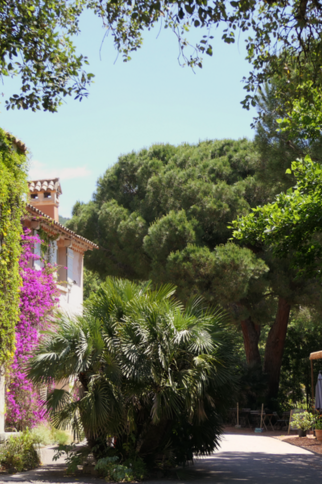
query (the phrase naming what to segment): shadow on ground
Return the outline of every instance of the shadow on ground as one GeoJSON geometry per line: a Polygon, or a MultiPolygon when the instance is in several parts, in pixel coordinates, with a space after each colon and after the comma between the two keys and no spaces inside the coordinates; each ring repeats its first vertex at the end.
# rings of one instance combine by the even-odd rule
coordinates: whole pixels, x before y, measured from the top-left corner
{"type": "MultiPolygon", "coordinates": [[[[221,448],[211,456],[196,458],[193,465],[182,468],[176,469],[171,478],[152,479],[146,480],[144,484],[188,484],[192,482],[210,484],[293,484],[297,483],[304,484],[321,481],[322,471],[322,460],[320,456],[271,438],[260,436],[225,434],[223,438],[221,448]]],[[[30,482],[34,484],[48,483],[55,484],[75,483],[82,484],[104,484],[104,480],[91,477],[85,477],[80,474],[74,477],[66,476],[65,471],[66,465],[61,463],[50,464],[48,463],[36,470],[11,476],[5,475],[0,475],[0,483],[12,482],[21,483],[30,482]]]]}
{"type": "Polygon", "coordinates": [[[322,474],[322,459],[314,455],[306,455],[290,454],[281,456],[258,452],[254,452],[250,454],[241,452],[236,453],[228,452],[221,452],[212,456],[205,458],[196,459],[193,466],[182,469],[178,471],[178,483],[195,482],[201,481],[206,483],[223,484],[235,483],[239,482],[247,484],[272,484],[311,483],[313,479],[320,481],[322,474]]]}

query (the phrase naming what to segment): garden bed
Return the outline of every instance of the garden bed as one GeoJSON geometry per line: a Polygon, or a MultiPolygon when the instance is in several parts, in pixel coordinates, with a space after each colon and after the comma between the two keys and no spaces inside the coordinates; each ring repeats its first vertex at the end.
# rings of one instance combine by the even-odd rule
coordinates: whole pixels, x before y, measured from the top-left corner
{"type": "Polygon", "coordinates": [[[277,438],[293,445],[295,445],[303,448],[310,451],[320,454],[322,454],[322,442],[318,441],[315,437],[310,435],[306,437],[290,436],[284,436],[286,435],[279,437],[275,437],[277,438]]]}

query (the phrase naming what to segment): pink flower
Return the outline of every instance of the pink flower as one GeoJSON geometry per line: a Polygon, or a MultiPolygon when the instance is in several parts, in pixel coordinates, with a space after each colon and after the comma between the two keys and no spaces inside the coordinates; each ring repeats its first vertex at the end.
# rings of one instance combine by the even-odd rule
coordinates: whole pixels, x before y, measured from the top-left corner
{"type": "Polygon", "coordinates": [[[9,370],[6,398],[6,420],[8,425],[18,430],[33,426],[45,419],[45,412],[44,403],[40,397],[39,392],[27,377],[24,369],[26,363],[39,343],[39,331],[45,328],[49,322],[54,308],[58,301],[58,293],[53,274],[53,268],[45,263],[43,269],[39,270],[28,267],[31,260],[40,260],[40,257],[33,253],[34,245],[42,242],[39,237],[30,235],[30,231],[27,228],[22,236],[22,252],[19,264],[22,281],[22,286],[20,292],[20,319],[16,325],[16,348],[13,361],[9,370]]]}

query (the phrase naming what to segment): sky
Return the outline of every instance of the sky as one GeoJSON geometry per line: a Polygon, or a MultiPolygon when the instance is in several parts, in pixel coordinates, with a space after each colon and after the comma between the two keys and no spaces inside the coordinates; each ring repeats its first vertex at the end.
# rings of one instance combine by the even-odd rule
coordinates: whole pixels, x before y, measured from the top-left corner
{"type": "MultiPolygon", "coordinates": [[[[29,180],[60,177],[63,194],[60,198],[59,214],[69,218],[75,201],[89,202],[96,187],[97,179],[116,162],[120,155],[148,147],[155,143],[170,143],[176,145],[186,142],[194,144],[202,140],[245,137],[252,139],[254,134],[250,126],[255,112],[243,109],[240,103],[246,94],[241,79],[249,73],[250,66],[245,59],[246,52],[243,40],[231,45],[223,44],[219,30],[213,32],[214,55],[210,57],[205,55],[202,69],[197,68],[195,73],[188,67],[180,67],[178,60],[178,46],[176,37],[168,30],[155,29],[145,33],[143,47],[133,54],[130,62],[124,63],[121,56],[117,57],[112,38],[108,36],[100,49],[105,31],[101,28],[101,21],[88,12],[80,20],[81,33],[76,39],[77,50],[88,57],[90,64],[88,71],[96,75],[89,91],[89,97],[80,102],[68,97],[57,113],[36,112],[17,110],[5,111],[4,100],[11,94],[18,93],[19,85],[18,79],[5,79],[0,89],[2,94],[0,107],[1,127],[23,141],[29,149],[29,180]]],[[[192,33],[191,40],[201,40],[200,30],[192,33]]]]}

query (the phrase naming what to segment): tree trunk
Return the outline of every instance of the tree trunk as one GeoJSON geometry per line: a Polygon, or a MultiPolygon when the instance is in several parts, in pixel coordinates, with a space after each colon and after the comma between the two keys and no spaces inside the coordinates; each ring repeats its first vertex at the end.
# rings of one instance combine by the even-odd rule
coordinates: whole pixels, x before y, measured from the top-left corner
{"type": "Polygon", "coordinates": [[[261,365],[261,357],[259,352],[258,345],[260,334],[260,326],[254,323],[253,322],[250,317],[245,320],[241,322],[242,334],[243,332],[244,345],[246,356],[247,363],[250,365],[261,365]]]}
{"type": "Polygon", "coordinates": [[[278,303],[278,307],[275,321],[270,330],[268,336],[265,349],[264,366],[264,371],[268,376],[268,397],[273,399],[277,397],[279,387],[280,371],[288,325],[291,306],[284,298],[280,297],[278,303]]]}

